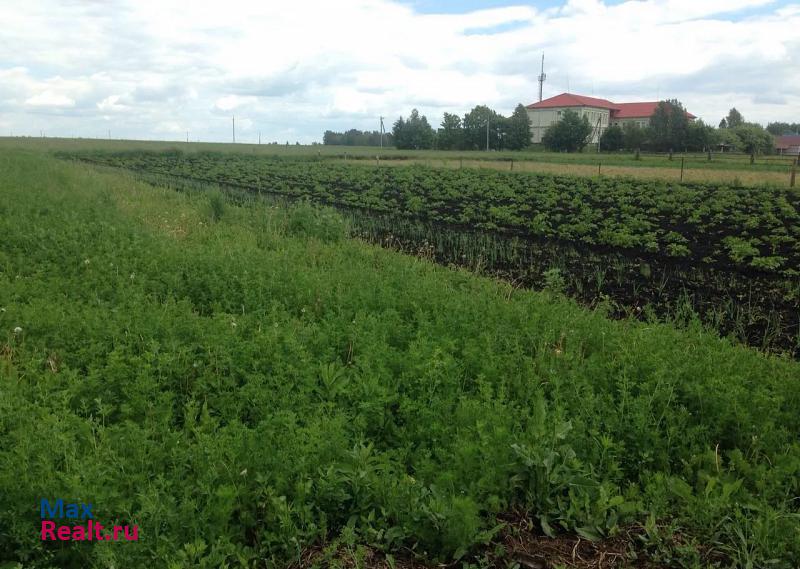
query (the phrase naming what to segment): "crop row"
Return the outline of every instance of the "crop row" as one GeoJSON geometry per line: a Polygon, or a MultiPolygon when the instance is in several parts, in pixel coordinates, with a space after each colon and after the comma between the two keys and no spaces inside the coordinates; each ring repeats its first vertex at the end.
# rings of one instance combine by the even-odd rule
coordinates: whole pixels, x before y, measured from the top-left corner
{"type": "Polygon", "coordinates": [[[635,251],[642,254],[747,271],[780,273],[785,276],[797,276],[800,263],[800,193],[789,189],[736,187],[603,178],[585,178],[529,173],[509,173],[475,170],[445,170],[420,167],[386,168],[269,159],[244,155],[160,153],[95,153],[79,157],[97,163],[243,186],[263,191],[308,198],[319,202],[364,208],[397,215],[533,237],[577,242],[596,247],[635,251]]]}

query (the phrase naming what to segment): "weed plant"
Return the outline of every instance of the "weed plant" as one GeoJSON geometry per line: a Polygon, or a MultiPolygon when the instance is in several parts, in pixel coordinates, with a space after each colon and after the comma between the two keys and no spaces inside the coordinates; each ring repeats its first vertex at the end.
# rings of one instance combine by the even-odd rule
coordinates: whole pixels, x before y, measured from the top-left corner
{"type": "Polygon", "coordinates": [[[154,188],[121,173],[109,174],[19,151],[0,153],[0,413],[0,561],[11,567],[282,567],[297,561],[308,546],[335,541],[414,555],[429,561],[466,560],[498,531],[498,514],[515,509],[528,510],[544,533],[573,532],[590,539],[616,534],[628,524],[641,524],[639,550],[658,562],[687,566],[715,563],[723,566],[792,568],[800,565],[800,363],[762,355],[707,334],[698,325],[680,332],[666,325],[611,321],[551,292],[535,293],[344,238],[348,231],[337,214],[309,206],[226,205],[211,224],[208,195],[154,188]],[[37,504],[44,497],[93,502],[98,519],[139,524],[138,542],[53,543],[40,540],[37,504]]]}

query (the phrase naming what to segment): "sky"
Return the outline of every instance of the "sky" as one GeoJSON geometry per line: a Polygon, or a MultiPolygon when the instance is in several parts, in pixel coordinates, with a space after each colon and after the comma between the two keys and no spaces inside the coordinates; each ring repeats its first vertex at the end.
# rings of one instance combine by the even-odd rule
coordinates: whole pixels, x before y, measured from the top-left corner
{"type": "Polygon", "coordinates": [[[231,141],[231,117],[236,116],[236,142],[293,142],[321,141],[324,130],[377,130],[382,115],[389,131],[394,120],[416,108],[436,127],[445,111],[462,115],[477,104],[485,104],[508,116],[517,104],[537,101],[541,55],[545,54],[544,98],[567,91],[622,102],[678,98],[691,113],[715,126],[733,105],[750,121],[764,123],[772,121],[800,122],[800,2],[757,0],[549,0],[538,2],[415,0],[327,0],[188,2],[169,0],[0,0],[0,135],[156,139],[154,140],[231,141]]]}

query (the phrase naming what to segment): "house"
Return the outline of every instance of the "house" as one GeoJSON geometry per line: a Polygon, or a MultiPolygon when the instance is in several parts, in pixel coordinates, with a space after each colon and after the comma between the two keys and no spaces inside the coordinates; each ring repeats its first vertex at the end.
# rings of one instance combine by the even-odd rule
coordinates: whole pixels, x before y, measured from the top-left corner
{"type": "MultiPolygon", "coordinates": [[[[590,142],[597,143],[605,130],[610,126],[623,126],[628,123],[634,123],[641,127],[647,126],[659,102],[648,102],[616,103],[603,99],[567,93],[562,94],[528,105],[526,108],[531,125],[532,143],[540,143],[546,130],[561,118],[562,113],[566,110],[576,111],[581,116],[586,116],[594,129],[590,142]]],[[[687,112],[687,116],[691,121],[697,117],[687,112]]]]}
{"type": "Polygon", "coordinates": [[[795,156],[800,156],[800,135],[784,135],[775,137],[775,149],[777,154],[795,156]]]}

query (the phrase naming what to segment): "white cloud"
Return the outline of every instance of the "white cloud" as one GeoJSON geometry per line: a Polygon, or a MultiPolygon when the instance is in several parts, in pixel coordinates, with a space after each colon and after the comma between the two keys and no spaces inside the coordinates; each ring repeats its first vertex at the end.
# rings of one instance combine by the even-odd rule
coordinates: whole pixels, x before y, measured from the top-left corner
{"type": "Polygon", "coordinates": [[[54,92],[50,90],[45,90],[25,100],[24,104],[27,105],[37,107],[71,107],[75,105],[75,100],[65,95],[54,92]]]}
{"type": "Polygon", "coordinates": [[[541,52],[546,51],[546,97],[567,90],[624,101],[676,97],[699,116],[715,124],[734,103],[749,120],[795,120],[800,103],[800,64],[796,29],[800,29],[800,3],[776,3],[765,0],[631,0],[610,6],[599,0],[570,0],[560,7],[543,10],[524,5],[445,15],[418,14],[409,6],[388,0],[295,1],[288,3],[230,0],[223,5],[172,0],[124,0],[78,3],[53,0],[35,0],[24,3],[0,3],[0,122],[17,132],[104,135],[110,121],[116,135],[143,138],[191,133],[191,138],[229,140],[231,113],[237,115],[237,135],[254,137],[262,130],[265,139],[317,141],[325,129],[377,128],[377,116],[395,117],[417,107],[436,124],[444,111],[463,113],[476,104],[488,104],[507,114],[517,102],[533,102],[541,52]]]}

